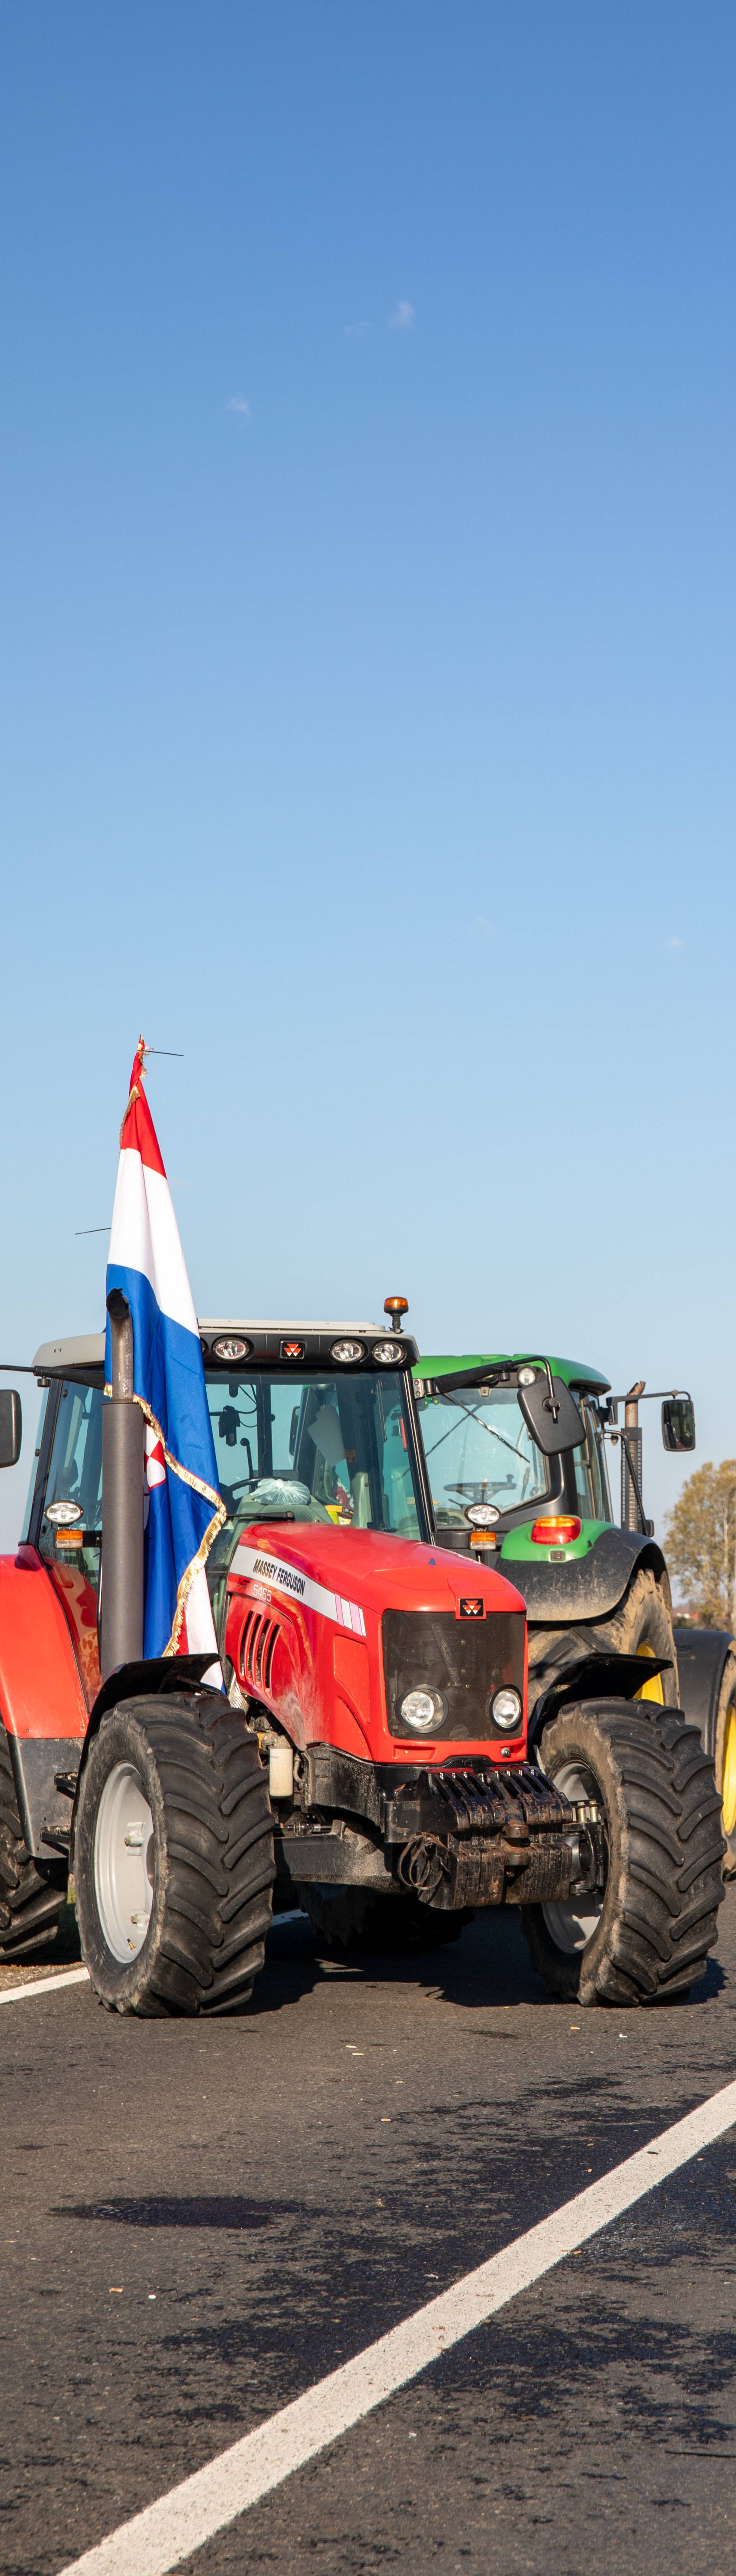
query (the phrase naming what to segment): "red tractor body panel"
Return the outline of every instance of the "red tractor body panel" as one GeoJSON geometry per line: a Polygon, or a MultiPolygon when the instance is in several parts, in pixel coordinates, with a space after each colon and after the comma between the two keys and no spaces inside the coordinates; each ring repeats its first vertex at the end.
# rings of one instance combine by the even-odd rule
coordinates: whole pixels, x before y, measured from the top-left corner
{"type": "MultiPolygon", "coordinates": [[[[504,1759],[526,1759],[526,1632],[523,1600],[506,1578],[424,1543],[354,1529],[282,1522],[253,1524],[241,1533],[229,1570],[226,1645],[241,1690],[271,1709],[298,1749],[320,1742],[375,1763],[447,1762],[449,1743],[419,1741],[407,1726],[401,1737],[389,1726],[380,1622],[387,1609],[471,1620],[511,1614],[523,1624],[523,1719],[512,1741],[503,1747],[504,1759]]],[[[481,1752],[488,1759],[489,1745],[486,1734],[452,1741],[452,1761],[481,1752]]],[[[517,1676],[499,1672],[501,1681],[517,1676]]]]}
{"type": "Polygon", "coordinates": [[[0,1557],[0,1713],[8,1734],[21,1739],[69,1739],[79,1742],[86,1732],[88,1713],[67,1619],[47,1568],[34,1548],[23,1543],[14,1555],[0,1557]]]}

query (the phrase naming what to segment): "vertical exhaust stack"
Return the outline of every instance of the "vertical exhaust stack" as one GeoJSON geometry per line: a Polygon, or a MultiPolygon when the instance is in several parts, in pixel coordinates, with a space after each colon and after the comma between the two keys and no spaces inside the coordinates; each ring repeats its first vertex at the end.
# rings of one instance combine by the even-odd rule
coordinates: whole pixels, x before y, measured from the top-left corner
{"type": "Polygon", "coordinates": [[[626,1434],[621,1443],[621,1524],[623,1528],[648,1535],[642,1507],[642,1433],[639,1422],[639,1399],[644,1393],[646,1381],[636,1381],[628,1391],[625,1401],[624,1429],[626,1434]]]}
{"type": "Polygon", "coordinates": [[[103,1508],[101,1634],[101,1680],[124,1663],[141,1660],[143,1653],[143,1527],[145,1426],[142,1409],[133,1399],[133,1325],[127,1302],[119,1289],[112,1289],[106,1302],[111,1324],[112,1362],[112,1398],[103,1403],[103,1508]]]}

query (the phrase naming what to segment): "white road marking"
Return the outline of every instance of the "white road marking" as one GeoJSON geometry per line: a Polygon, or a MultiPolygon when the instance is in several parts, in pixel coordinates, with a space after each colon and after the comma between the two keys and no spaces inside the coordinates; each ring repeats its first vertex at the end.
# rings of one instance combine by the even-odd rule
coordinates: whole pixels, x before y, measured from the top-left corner
{"type": "MultiPolygon", "coordinates": [[[[87,1967],[79,1966],[68,1971],[5,1988],[0,1988],[0,2005],[17,1999],[37,1996],[88,1979],[87,1967]]],[[[302,1908],[294,1908],[274,1916],[271,1929],[281,1923],[287,1923],[306,1918],[302,1908]]]]}
{"type": "Polygon", "coordinates": [[[736,2082],[731,2083],[533,2228],[267,2420],[68,2565],[60,2576],[165,2576],[218,2531],[323,2450],[481,2324],[736,2123],[736,2082]]]}
{"type": "Polygon", "coordinates": [[[0,1990],[0,2005],[18,1999],[38,1996],[89,1978],[86,1967],[79,1966],[55,1976],[50,1976],[0,1990]]]}

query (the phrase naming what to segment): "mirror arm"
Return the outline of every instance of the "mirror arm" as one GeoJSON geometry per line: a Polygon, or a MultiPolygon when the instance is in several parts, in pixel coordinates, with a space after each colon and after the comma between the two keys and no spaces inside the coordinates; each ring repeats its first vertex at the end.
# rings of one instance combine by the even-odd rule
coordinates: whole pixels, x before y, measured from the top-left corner
{"type": "MultiPolygon", "coordinates": [[[[692,1400],[688,1390],[670,1387],[664,1390],[648,1390],[636,1401],[655,1401],[672,1400],[685,1397],[688,1401],[692,1400]]],[[[622,1395],[617,1397],[607,1397],[607,1402],[611,1404],[618,1404],[626,1401],[626,1397],[622,1395]]]]}
{"type": "Polygon", "coordinates": [[[545,1404],[545,1409],[550,1411],[553,1421],[557,1421],[559,1414],[559,1403],[555,1398],[550,1364],[549,1359],[537,1354],[532,1354],[528,1356],[530,1363],[543,1366],[546,1372],[549,1392],[545,1404]]]}

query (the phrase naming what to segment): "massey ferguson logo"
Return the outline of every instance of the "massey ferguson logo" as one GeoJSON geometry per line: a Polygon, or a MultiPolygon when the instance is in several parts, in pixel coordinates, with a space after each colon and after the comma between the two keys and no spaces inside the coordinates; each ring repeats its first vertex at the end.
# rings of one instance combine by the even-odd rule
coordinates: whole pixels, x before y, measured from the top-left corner
{"type": "Polygon", "coordinates": [[[474,1596],[462,1597],[459,1602],[459,1615],[461,1619],[475,1619],[484,1617],[484,1602],[482,1597],[474,1596]]]}
{"type": "Polygon", "coordinates": [[[283,1341],[281,1345],[281,1358],[289,1360],[299,1360],[303,1358],[305,1346],[303,1341],[292,1339],[283,1341]]]}

